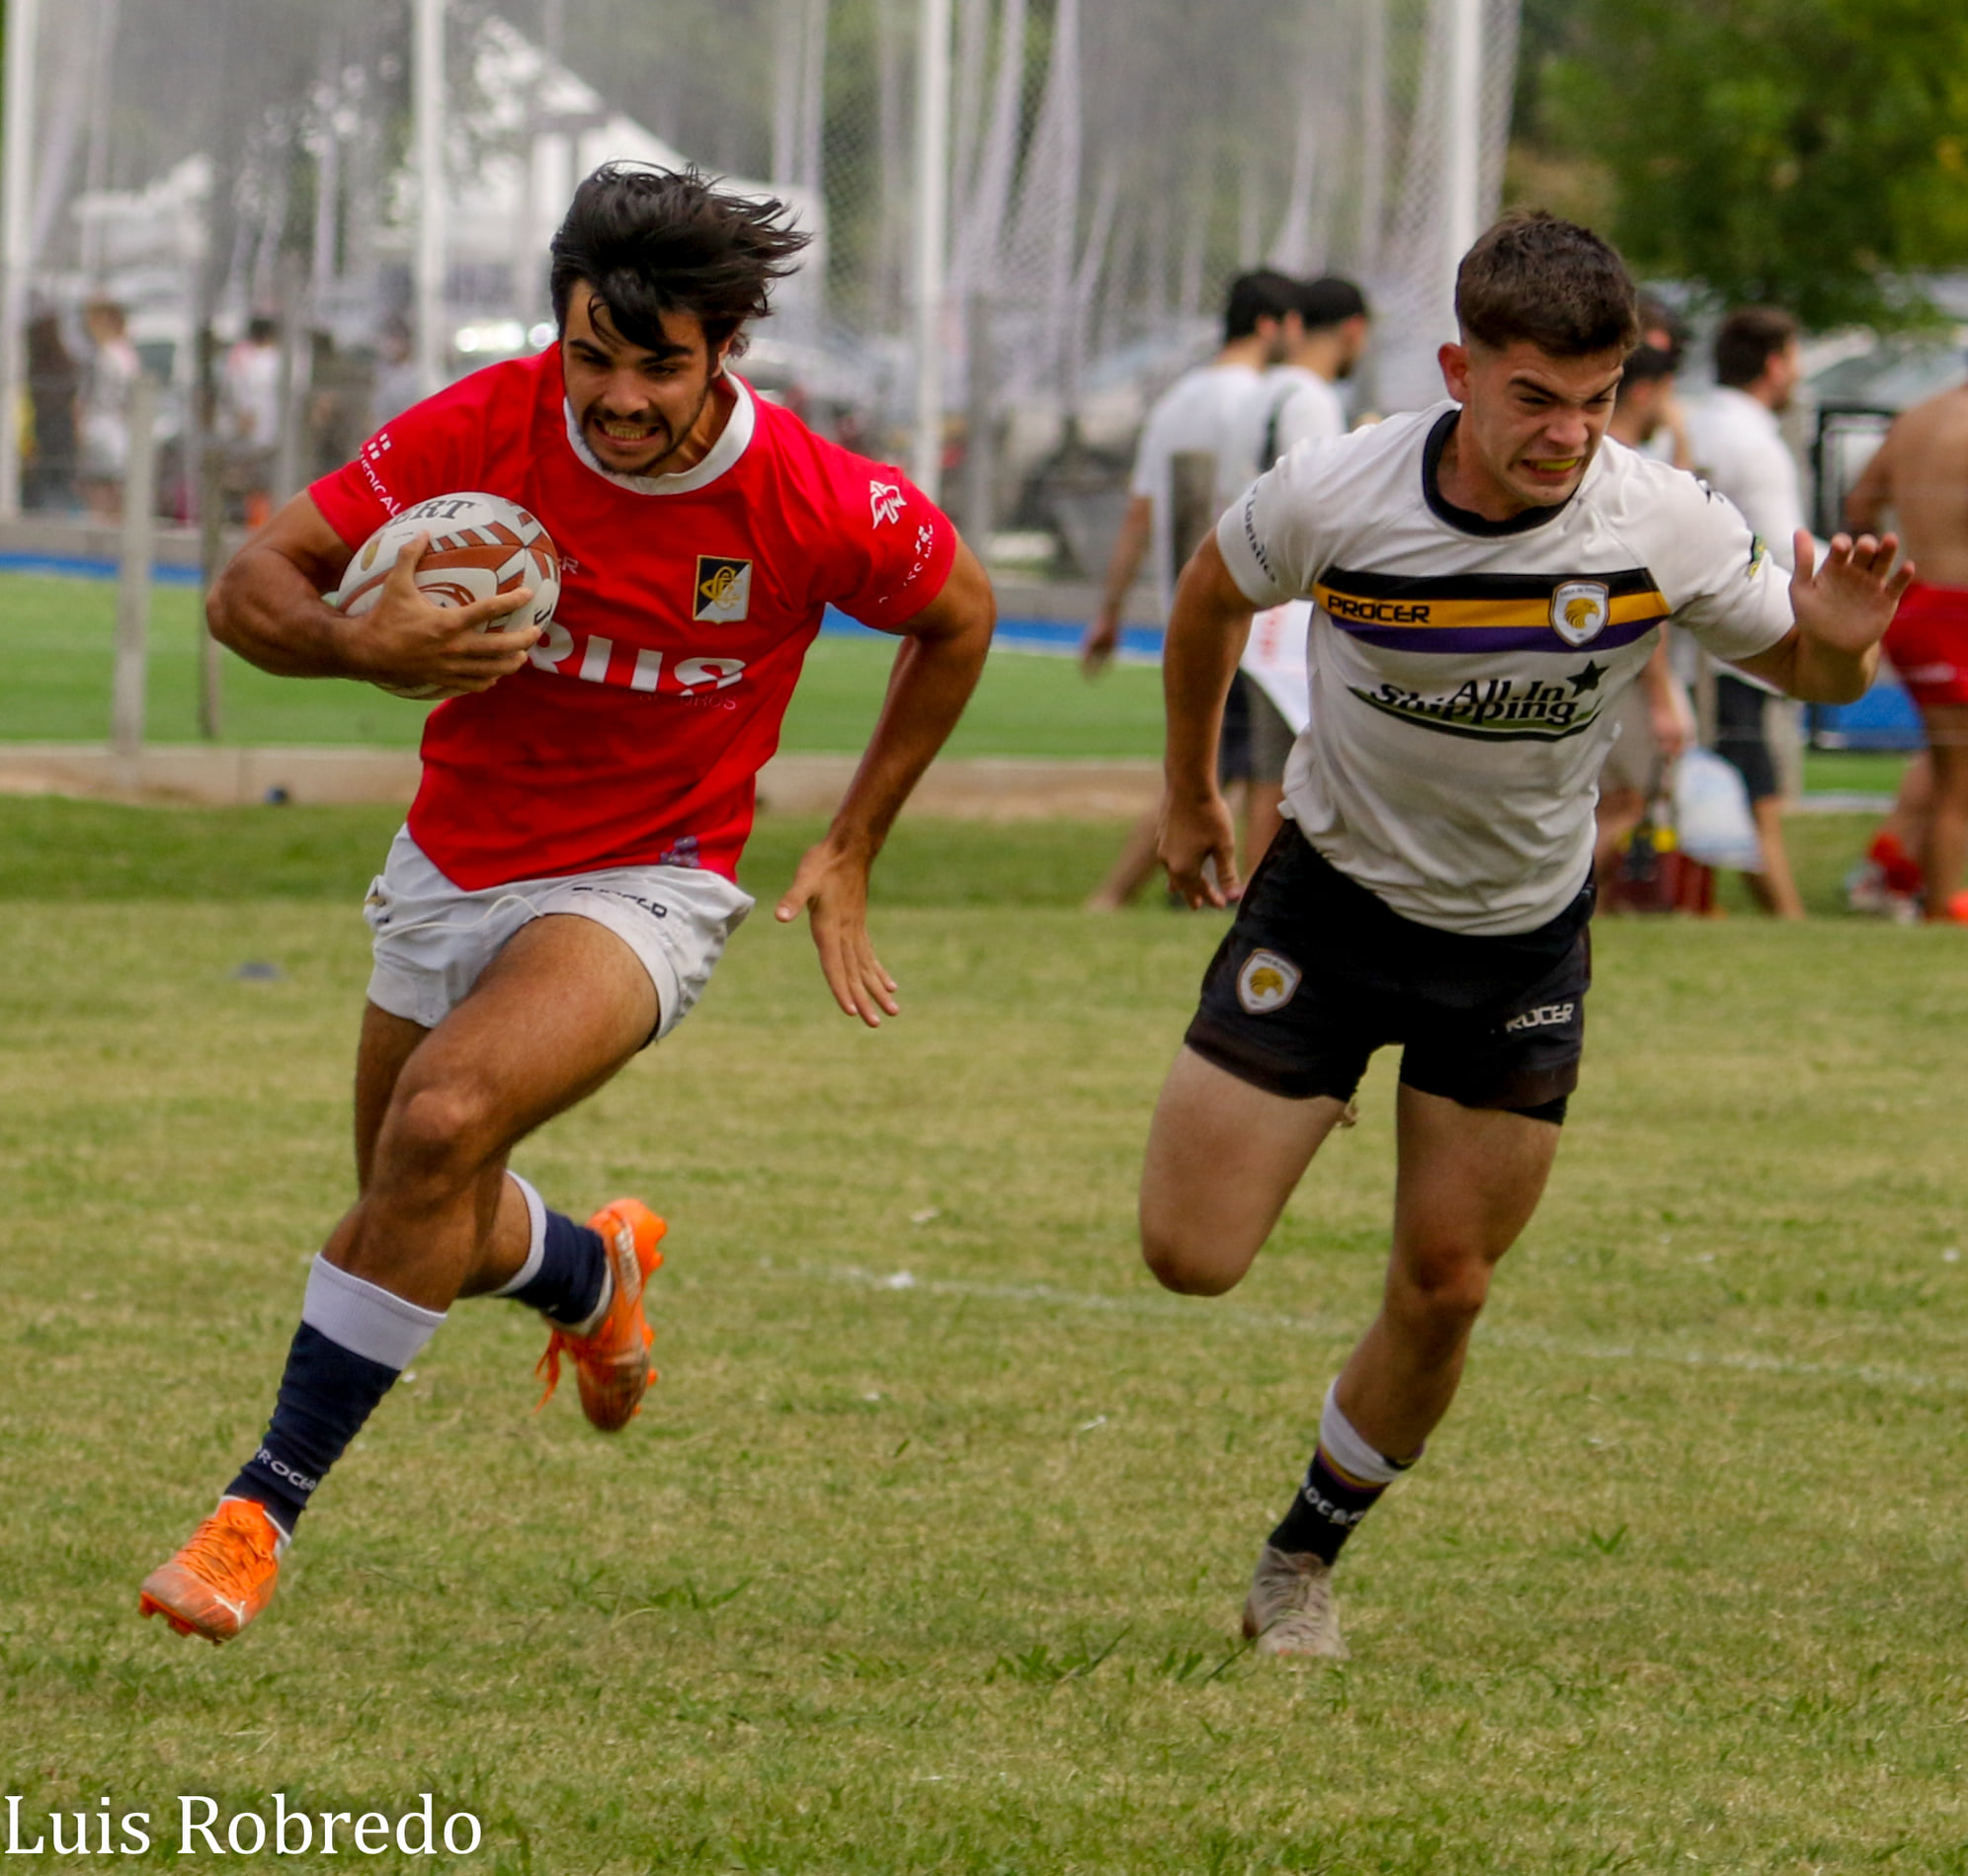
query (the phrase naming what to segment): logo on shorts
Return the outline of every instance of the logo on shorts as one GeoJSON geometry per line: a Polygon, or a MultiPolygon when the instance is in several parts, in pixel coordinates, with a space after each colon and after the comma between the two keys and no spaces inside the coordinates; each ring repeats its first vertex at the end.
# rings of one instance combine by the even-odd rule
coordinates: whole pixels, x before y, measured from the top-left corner
{"type": "Polygon", "coordinates": [[[700,554],[697,559],[694,620],[737,623],[748,616],[753,564],[750,560],[700,554]]]}
{"type": "Polygon", "coordinates": [[[1300,983],[1302,974],[1299,967],[1283,956],[1267,949],[1252,951],[1238,974],[1237,991],[1240,1004],[1247,1013],[1257,1016],[1272,1013],[1289,1003],[1300,983]]]}
{"type": "Polygon", "coordinates": [[[900,486],[870,479],[869,487],[872,527],[896,522],[906,502],[900,486]]]}
{"type": "Polygon", "coordinates": [[[1553,593],[1550,611],[1551,627],[1571,646],[1580,647],[1597,637],[1609,621],[1609,590],[1602,582],[1581,580],[1560,584],[1553,593]]]}
{"type": "Polygon", "coordinates": [[[1504,1028],[1506,1032],[1517,1032],[1545,1026],[1558,1026],[1570,1023],[1576,1013],[1576,1003],[1567,1003],[1539,1006],[1522,1012],[1506,1021],[1504,1028]]]}

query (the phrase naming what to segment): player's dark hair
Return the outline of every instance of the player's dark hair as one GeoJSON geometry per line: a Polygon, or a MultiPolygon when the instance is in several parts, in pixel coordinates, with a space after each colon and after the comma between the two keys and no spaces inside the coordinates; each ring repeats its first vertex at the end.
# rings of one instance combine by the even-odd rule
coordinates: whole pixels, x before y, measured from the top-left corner
{"type": "Polygon", "coordinates": [[[1261,319],[1279,319],[1298,308],[1301,284],[1278,271],[1266,269],[1243,273],[1231,282],[1226,298],[1224,318],[1224,342],[1229,343],[1254,335],[1261,319]]]}
{"type": "Polygon", "coordinates": [[[564,332],[569,301],[577,283],[587,283],[599,296],[615,331],[630,343],[655,349],[665,344],[661,317],[674,311],[696,314],[711,349],[736,336],[743,322],[769,314],[772,285],[793,272],[794,259],[813,237],[792,225],[790,208],[774,198],[755,200],[719,191],[695,167],[677,172],[610,162],[582,181],[551,244],[550,290],[556,320],[564,332]]]}
{"type": "Polygon", "coordinates": [[[1305,331],[1312,332],[1334,328],[1353,318],[1369,316],[1367,304],[1359,285],[1343,277],[1327,276],[1300,284],[1298,306],[1305,331]]]}
{"type": "Polygon", "coordinates": [[[1634,389],[1646,384],[1663,381],[1675,374],[1680,361],[1672,351],[1649,342],[1643,342],[1626,357],[1616,401],[1624,403],[1634,389]]]}
{"type": "Polygon", "coordinates": [[[1590,230],[1541,210],[1517,210],[1503,217],[1482,235],[1462,259],[1456,277],[1455,307],[1464,337],[1496,350],[1523,340],[1556,357],[1577,358],[1612,351],[1630,352],[1639,336],[1636,288],[1618,253],[1590,230]]]}
{"type": "Polygon", "coordinates": [[[1771,357],[1783,351],[1799,334],[1798,323],[1790,314],[1771,306],[1748,306],[1735,309],[1725,317],[1715,336],[1713,352],[1716,379],[1723,386],[1744,388],[1762,376],[1771,357]]]}

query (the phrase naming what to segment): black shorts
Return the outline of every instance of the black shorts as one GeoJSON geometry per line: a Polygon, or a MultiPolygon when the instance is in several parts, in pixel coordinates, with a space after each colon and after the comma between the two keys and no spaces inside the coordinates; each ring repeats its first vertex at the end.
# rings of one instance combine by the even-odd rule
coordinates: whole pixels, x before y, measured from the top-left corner
{"type": "Polygon", "coordinates": [[[1374,1048],[1402,1043],[1401,1082],[1470,1107],[1511,1109],[1559,1123],[1578,1080],[1591,962],[1592,883],[1548,925],[1511,937],[1478,937],[1437,930],[1405,918],[1322,858],[1288,821],[1250,881],[1232,927],[1204,974],[1200,1003],[1185,1038],[1189,1049],[1246,1082],[1286,1098],[1351,1101],[1374,1048]]]}
{"type": "Polygon", "coordinates": [[[1736,768],[1742,777],[1750,800],[1754,803],[1779,793],[1779,782],[1764,727],[1767,693],[1723,671],[1717,674],[1715,753],[1736,768]]]}

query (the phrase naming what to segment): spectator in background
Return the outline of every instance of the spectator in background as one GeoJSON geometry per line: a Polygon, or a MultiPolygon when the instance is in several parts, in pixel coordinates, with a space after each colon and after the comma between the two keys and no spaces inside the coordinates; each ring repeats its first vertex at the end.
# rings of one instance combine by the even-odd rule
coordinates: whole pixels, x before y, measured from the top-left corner
{"type": "MultiPolygon", "coordinates": [[[[1667,626],[1639,682],[1629,688],[1614,708],[1619,732],[1605,759],[1599,777],[1595,862],[1599,909],[1610,908],[1610,888],[1626,847],[1645,816],[1650,801],[1661,791],[1667,771],[1692,739],[1692,711],[1671,666],[1667,626]]],[[[1634,450],[1646,450],[1678,416],[1675,395],[1676,352],[1667,345],[1644,342],[1627,358],[1607,438],[1634,450]]]]}
{"type": "MultiPolygon", "coordinates": [[[[1231,285],[1225,310],[1224,342],[1213,360],[1182,375],[1151,408],[1141,435],[1122,525],[1112,549],[1100,608],[1083,638],[1079,661],[1090,678],[1102,671],[1119,644],[1123,609],[1144,555],[1150,555],[1159,618],[1168,617],[1177,572],[1196,543],[1175,537],[1172,459],[1183,452],[1208,453],[1216,460],[1216,514],[1247,486],[1255,471],[1248,459],[1233,460],[1232,427],[1245,400],[1257,390],[1261,371],[1281,362],[1300,337],[1300,282],[1267,270],[1241,275],[1231,285]]],[[[1089,910],[1116,910],[1131,899],[1156,866],[1157,809],[1136,824],[1107,878],[1087,903],[1089,910]]],[[[1225,779],[1250,779],[1248,715],[1235,725],[1227,712],[1223,744],[1225,779]]]]}
{"type": "Polygon", "coordinates": [[[1931,776],[1920,845],[1924,916],[1929,921],[1968,925],[1968,892],[1962,889],[1964,859],[1968,857],[1968,383],[1924,400],[1901,414],[1846,500],[1846,520],[1867,526],[1891,507],[1907,550],[1924,575],[1908,590],[1887,635],[1884,648],[1921,711],[1931,776]]]}
{"type": "Polygon", "coordinates": [[[228,491],[238,500],[247,529],[258,530],[271,514],[275,456],[281,426],[281,390],[282,365],[278,323],[265,314],[252,316],[245,336],[228,350],[221,366],[218,390],[219,434],[226,451],[228,491]]]}
{"type": "MultiPolygon", "coordinates": [[[[1794,565],[1794,535],[1805,526],[1798,465],[1779,429],[1778,415],[1790,405],[1802,375],[1798,329],[1792,316],[1776,308],[1754,306],[1735,309],[1724,320],[1713,341],[1717,390],[1690,412],[1690,436],[1698,471],[1714,490],[1733,501],[1777,563],[1788,571],[1794,565]]],[[[1765,719],[1776,692],[1724,669],[1716,677],[1716,752],[1741,773],[1753,806],[1762,856],[1761,871],[1746,877],[1763,909],[1782,918],[1801,919],[1805,912],[1789,864],[1782,832],[1783,802],[1765,719]]]]}
{"type": "Polygon", "coordinates": [[[112,525],[120,519],[129,447],[129,400],[142,367],[127,335],[125,309],[114,301],[97,297],[86,305],[83,318],[92,349],[84,365],[77,402],[79,474],[91,518],[112,525]]]}
{"type": "Polygon", "coordinates": [[[81,373],[62,339],[58,315],[45,311],[32,319],[26,333],[28,390],[32,414],[33,449],[23,468],[23,504],[28,510],[66,510],[73,506],[78,465],[77,403],[81,373]]]}
{"type": "MultiPolygon", "coordinates": [[[[1365,350],[1370,324],[1365,298],[1356,284],[1338,276],[1301,284],[1298,290],[1299,332],[1287,341],[1284,359],[1269,368],[1230,419],[1222,496],[1225,506],[1241,497],[1250,478],[1265,472],[1299,443],[1335,439],[1347,433],[1347,410],[1336,386],[1353,373],[1365,350]]],[[[1261,634],[1254,631],[1237,683],[1244,701],[1242,727],[1247,769],[1244,846],[1251,864],[1268,850],[1279,827],[1285,770],[1297,731],[1267,688],[1267,664],[1257,648],[1261,634]]],[[[1282,628],[1271,651],[1277,661],[1295,666],[1299,686],[1304,682],[1304,632],[1302,623],[1282,628]]]]}
{"type": "MultiPolygon", "coordinates": [[[[1246,401],[1233,421],[1230,458],[1254,475],[1263,473],[1299,442],[1342,436],[1348,429],[1346,409],[1337,387],[1353,373],[1365,350],[1371,324],[1365,299],[1357,285],[1339,277],[1327,277],[1304,284],[1298,294],[1300,330],[1285,348],[1285,357],[1264,373],[1257,392],[1246,401]]],[[[1244,492],[1241,481],[1227,499],[1244,492]]]]}

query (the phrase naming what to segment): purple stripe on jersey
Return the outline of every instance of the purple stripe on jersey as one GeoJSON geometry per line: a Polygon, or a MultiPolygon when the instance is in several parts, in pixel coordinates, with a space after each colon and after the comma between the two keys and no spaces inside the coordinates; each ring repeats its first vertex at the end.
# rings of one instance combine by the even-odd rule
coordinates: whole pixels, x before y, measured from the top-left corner
{"type": "Polygon", "coordinates": [[[1630,646],[1663,621],[1659,618],[1610,624],[1579,646],[1570,645],[1549,627],[1438,627],[1417,628],[1356,625],[1337,618],[1330,621],[1339,629],[1362,643],[1388,649],[1462,655],[1487,652],[1527,651],[1563,655],[1630,646]]]}

